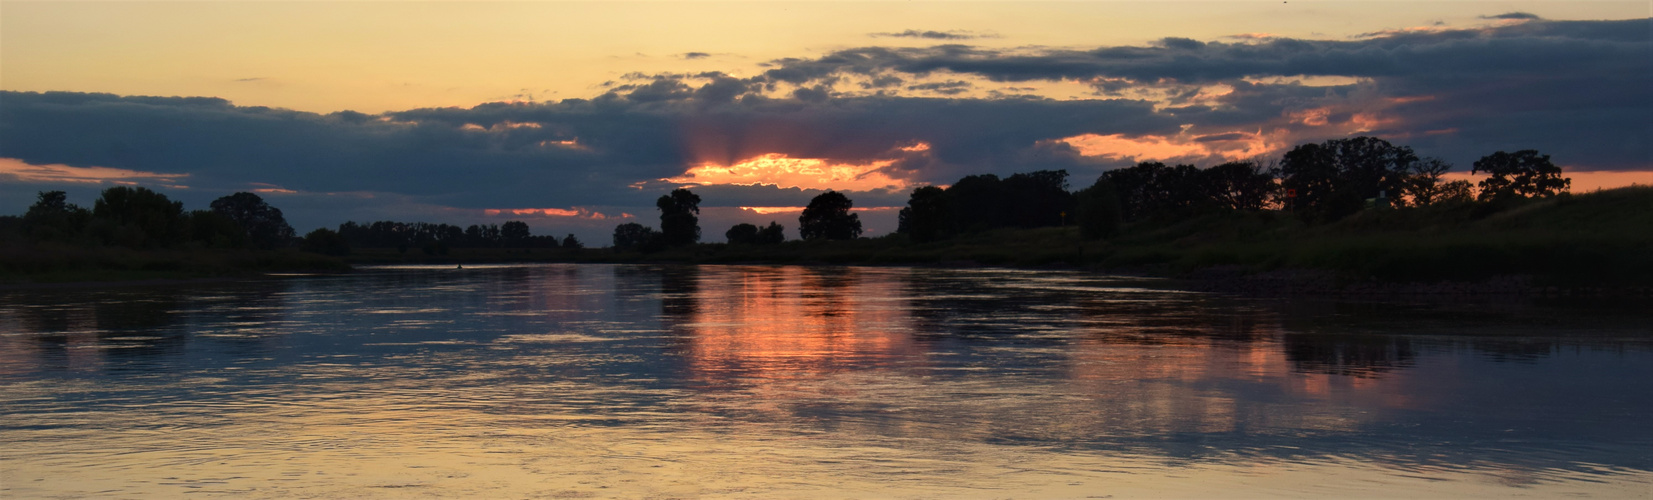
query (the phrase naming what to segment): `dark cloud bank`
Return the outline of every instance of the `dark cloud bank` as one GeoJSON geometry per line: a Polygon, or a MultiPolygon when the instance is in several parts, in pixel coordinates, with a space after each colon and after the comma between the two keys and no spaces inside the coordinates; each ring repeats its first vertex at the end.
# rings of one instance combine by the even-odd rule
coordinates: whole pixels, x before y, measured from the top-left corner
{"type": "MultiPolygon", "coordinates": [[[[469,108],[420,109],[374,115],[349,112],[322,114],[237,105],[215,98],[122,97],[102,93],[0,93],[0,156],[29,162],[187,174],[191,193],[207,199],[263,182],[305,194],[351,193],[349,202],[320,200],[301,223],[332,225],[346,219],[376,218],[387,202],[462,209],[530,207],[615,207],[653,221],[652,200],[672,186],[657,181],[704,162],[727,163],[766,153],[857,163],[893,160],[884,173],[914,182],[948,183],[965,174],[1067,168],[1077,183],[1090,183],[1101,171],[1133,161],[1126,157],[1086,156],[1056,139],[1084,134],[1164,137],[1191,144],[1218,144],[1263,134],[1291,144],[1344,136],[1353,130],[1403,143],[1466,168],[1476,157],[1497,150],[1538,149],[1580,169],[1647,169],[1653,162],[1653,57],[1650,21],[1544,21],[1516,13],[1496,17],[1526,22],[1483,29],[1393,33],[1341,41],[1272,38],[1247,44],[1168,38],[1147,46],[1104,47],[1091,50],[1001,51],[954,44],[923,48],[864,47],[814,58],[774,60],[763,75],[740,79],[718,73],[633,75],[600,97],[541,104],[493,103],[469,108]],[[963,97],[974,88],[1056,81],[1084,81],[1096,93],[1092,99],[1057,101],[993,91],[985,97],[963,97]],[[1346,77],[1355,83],[1313,86],[1291,80],[1302,77],[1346,77]],[[919,142],[931,147],[918,153],[898,149],[919,142]],[[1221,95],[1200,94],[1216,86],[1233,90],[1221,95]]],[[[810,191],[764,187],[721,186],[702,195],[708,206],[802,205],[810,191]]],[[[19,213],[43,185],[0,177],[0,213],[19,213]]],[[[858,205],[899,205],[905,192],[853,193],[858,205]]]]}

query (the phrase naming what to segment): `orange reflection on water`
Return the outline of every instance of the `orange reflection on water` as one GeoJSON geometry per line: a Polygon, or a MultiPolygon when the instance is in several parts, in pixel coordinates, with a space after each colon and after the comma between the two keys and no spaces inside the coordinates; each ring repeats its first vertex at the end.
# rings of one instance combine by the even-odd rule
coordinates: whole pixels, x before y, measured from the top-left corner
{"type": "Polygon", "coordinates": [[[692,377],[714,384],[763,384],[829,377],[842,371],[889,366],[918,356],[895,280],[860,280],[864,270],[790,267],[781,268],[753,267],[730,273],[696,276],[684,315],[671,328],[685,338],[682,353],[692,377]]]}

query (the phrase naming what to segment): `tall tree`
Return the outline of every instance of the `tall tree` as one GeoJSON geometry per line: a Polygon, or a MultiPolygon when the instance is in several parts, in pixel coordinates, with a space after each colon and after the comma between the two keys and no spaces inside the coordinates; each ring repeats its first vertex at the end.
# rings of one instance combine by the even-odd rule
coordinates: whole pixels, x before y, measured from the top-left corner
{"type": "Polygon", "coordinates": [[[38,201],[29,207],[22,218],[23,229],[29,236],[38,240],[69,240],[78,238],[84,231],[92,214],[86,209],[67,203],[66,193],[62,191],[38,192],[38,201]]]}
{"type": "Polygon", "coordinates": [[[1092,239],[1111,237],[1118,233],[1123,223],[1124,210],[1118,193],[1108,176],[1104,175],[1099,177],[1096,183],[1078,193],[1077,219],[1082,237],[1092,239]]]}
{"type": "Polygon", "coordinates": [[[1216,206],[1228,209],[1250,211],[1262,210],[1272,198],[1278,186],[1273,176],[1260,164],[1253,162],[1229,162],[1205,169],[1202,173],[1206,192],[1216,206]]]}
{"type": "Polygon", "coordinates": [[[841,240],[856,239],[862,232],[862,227],[857,214],[849,213],[853,205],[852,201],[841,193],[830,190],[812,199],[799,218],[801,237],[806,240],[815,240],[822,239],[841,240]]]}
{"type": "Polygon", "coordinates": [[[996,175],[990,174],[965,176],[946,189],[954,220],[952,226],[958,232],[976,232],[1005,226],[1009,224],[1009,215],[1005,209],[1006,195],[1002,181],[996,175]]]}
{"type": "Polygon", "coordinates": [[[613,246],[616,251],[644,250],[662,236],[652,228],[631,221],[631,223],[617,225],[613,234],[613,246]]]}
{"type": "Polygon", "coordinates": [[[1124,220],[1160,219],[1185,216],[1213,204],[1204,173],[1192,165],[1167,166],[1160,162],[1142,162],[1132,167],[1108,171],[1104,174],[1114,187],[1122,205],[1124,220]]]}
{"type": "Polygon", "coordinates": [[[1003,208],[1009,225],[1024,228],[1055,226],[1063,224],[1074,207],[1074,197],[1068,190],[1068,172],[1064,170],[1043,170],[1014,174],[1001,182],[1005,196],[1003,208]]]}
{"type": "Polygon", "coordinates": [[[1404,196],[1396,197],[1402,204],[1409,203],[1416,206],[1425,206],[1437,203],[1442,196],[1444,185],[1442,181],[1443,175],[1451,169],[1451,164],[1436,158],[1425,158],[1413,164],[1409,173],[1404,180],[1401,192],[1404,196]]]}
{"type": "Polygon", "coordinates": [[[1514,153],[1499,151],[1478,160],[1473,164],[1473,173],[1487,172],[1490,176],[1479,183],[1480,192],[1479,197],[1482,201],[1491,201],[1518,198],[1547,197],[1566,192],[1570,186],[1570,179],[1561,176],[1562,170],[1552,163],[1549,155],[1544,155],[1535,150],[1521,150],[1514,153]]]}
{"type": "Polygon", "coordinates": [[[262,249],[269,249],[288,246],[295,236],[295,231],[285,220],[282,211],[268,204],[256,194],[247,192],[239,192],[213,200],[210,205],[212,211],[222,215],[233,221],[246,232],[248,240],[255,246],[262,249]]]}
{"type": "Polygon", "coordinates": [[[181,202],[172,201],[162,194],[142,187],[119,186],[106,189],[94,204],[92,216],[106,225],[107,231],[101,236],[108,242],[135,248],[171,246],[183,242],[187,231],[181,202]]]}
{"type": "Polygon", "coordinates": [[[747,245],[756,244],[758,239],[759,228],[753,224],[747,223],[741,223],[733,226],[725,233],[725,235],[729,244],[742,244],[747,245]]]}
{"type": "Polygon", "coordinates": [[[946,238],[954,233],[954,223],[951,204],[945,190],[934,186],[921,186],[912,192],[907,206],[899,212],[898,232],[908,235],[913,241],[928,242],[946,238]]]}
{"type": "Polygon", "coordinates": [[[778,244],[785,242],[786,240],[783,226],[774,221],[759,230],[756,239],[756,243],[761,245],[778,244]]]}
{"type": "Polygon", "coordinates": [[[671,246],[689,245],[698,242],[700,238],[700,230],[697,216],[699,212],[698,205],[702,199],[687,189],[674,189],[670,194],[661,196],[657,201],[657,207],[661,212],[661,233],[665,243],[671,246]]]}
{"type": "Polygon", "coordinates": [[[1381,139],[1363,136],[1353,138],[1329,140],[1319,144],[1306,144],[1298,146],[1283,156],[1279,169],[1282,187],[1288,192],[1288,208],[1301,214],[1321,219],[1334,220],[1361,210],[1367,199],[1400,196],[1409,172],[1419,159],[1409,147],[1397,146],[1381,139]]]}
{"type": "Polygon", "coordinates": [[[530,228],[525,222],[517,221],[508,221],[499,227],[499,234],[504,244],[508,246],[525,246],[530,236],[530,228]]]}

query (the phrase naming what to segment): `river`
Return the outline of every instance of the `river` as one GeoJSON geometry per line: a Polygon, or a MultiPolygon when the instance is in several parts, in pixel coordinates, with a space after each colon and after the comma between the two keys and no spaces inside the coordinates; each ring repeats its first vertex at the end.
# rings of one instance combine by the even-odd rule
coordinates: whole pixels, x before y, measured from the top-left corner
{"type": "Polygon", "coordinates": [[[350,274],[167,286],[0,291],[0,498],[90,497],[555,498],[799,498],[1468,497],[1648,497],[1653,490],[1653,316],[1644,302],[1518,298],[1383,300],[1247,298],[1181,291],[1164,281],[1067,271],[769,266],[528,265],[370,268],[350,274]]]}

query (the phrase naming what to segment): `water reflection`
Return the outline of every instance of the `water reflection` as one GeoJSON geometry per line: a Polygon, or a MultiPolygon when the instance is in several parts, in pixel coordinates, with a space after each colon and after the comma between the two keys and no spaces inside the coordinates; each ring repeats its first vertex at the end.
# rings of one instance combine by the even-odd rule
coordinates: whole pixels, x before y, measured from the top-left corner
{"type": "Polygon", "coordinates": [[[0,448],[27,451],[0,459],[0,496],[116,494],[175,496],[155,469],[132,461],[147,456],[172,476],[185,464],[217,463],[191,475],[229,495],[289,472],[305,477],[267,491],[274,496],[399,496],[316,471],[351,470],[374,483],[407,486],[402,463],[432,468],[414,484],[440,496],[717,495],[722,492],[860,491],[863,496],[989,496],[1007,483],[1077,496],[1140,483],[1139,494],[1310,494],[1301,488],[1246,490],[1300,473],[1349,476],[1374,489],[1314,490],[1323,495],[1413,494],[1442,491],[1489,495],[1511,485],[1546,494],[1634,492],[1652,477],[1653,428],[1643,418],[1653,407],[1653,334],[1646,308],[1252,300],[1168,290],[1157,281],[1052,271],[744,266],[547,266],[377,269],[351,275],[155,288],[0,292],[0,448]],[[520,474],[491,486],[453,478],[498,476],[520,474]],[[891,489],[880,485],[902,473],[919,480],[891,489]],[[688,489],[638,488],[685,480],[688,489]],[[498,488],[549,482],[549,490],[498,488]],[[713,472],[742,479],[713,485],[713,472]],[[1173,487],[1170,475],[1199,478],[1173,487]]]}

